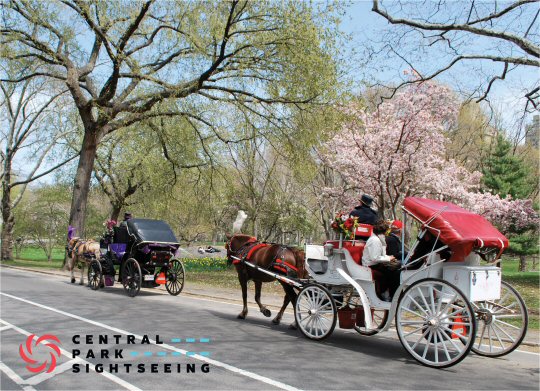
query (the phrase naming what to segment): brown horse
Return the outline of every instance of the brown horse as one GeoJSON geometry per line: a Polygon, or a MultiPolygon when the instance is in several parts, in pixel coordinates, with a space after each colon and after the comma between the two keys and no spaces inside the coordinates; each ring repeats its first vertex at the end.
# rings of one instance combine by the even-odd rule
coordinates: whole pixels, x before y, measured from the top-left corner
{"type": "Polygon", "coordinates": [[[93,259],[99,259],[101,255],[100,252],[100,244],[93,240],[83,240],[77,237],[72,237],[69,241],[66,249],[68,253],[68,269],[71,273],[71,283],[75,283],[74,269],[76,265],[79,265],[81,272],[80,285],[84,285],[84,273],[85,267],[89,266],[89,265],[93,259]]]}
{"type": "MultiPolygon", "coordinates": [[[[238,260],[246,260],[259,267],[276,273],[275,267],[290,276],[304,279],[307,274],[304,265],[304,252],[277,244],[272,244],[260,243],[253,237],[247,235],[237,234],[231,237],[227,235],[228,241],[226,245],[228,262],[235,264],[242,291],[243,305],[243,309],[237,318],[244,320],[248,312],[247,301],[247,285],[249,280],[253,280],[255,287],[255,300],[259,306],[261,312],[267,317],[271,317],[271,311],[262,304],[260,300],[262,283],[274,281],[274,277],[257,270],[238,260]]],[[[275,324],[279,324],[286,308],[291,301],[295,306],[297,295],[292,286],[282,281],[279,281],[283,287],[285,294],[284,302],[278,314],[272,321],[275,324]]],[[[292,327],[296,327],[293,323],[292,327]]]]}

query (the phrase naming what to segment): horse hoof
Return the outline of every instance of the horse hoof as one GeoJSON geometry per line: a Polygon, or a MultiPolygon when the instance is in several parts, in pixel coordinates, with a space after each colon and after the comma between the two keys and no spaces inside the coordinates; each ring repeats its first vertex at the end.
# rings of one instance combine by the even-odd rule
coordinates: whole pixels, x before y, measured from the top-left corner
{"type": "Polygon", "coordinates": [[[293,323],[289,325],[289,329],[293,330],[297,330],[297,326],[296,323],[293,323]]]}
{"type": "Polygon", "coordinates": [[[271,311],[268,309],[266,308],[261,311],[265,317],[270,317],[271,315],[271,311]]]}
{"type": "Polygon", "coordinates": [[[71,281],[72,284],[75,283],[76,279],[75,281],[75,278],[72,278],[71,281]]]}
{"type": "Polygon", "coordinates": [[[275,325],[279,325],[280,323],[280,319],[274,318],[272,321],[273,324],[275,325]]]}
{"type": "Polygon", "coordinates": [[[237,319],[245,319],[246,317],[247,316],[243,314],[239,314],[237,317],[237,319]]]}

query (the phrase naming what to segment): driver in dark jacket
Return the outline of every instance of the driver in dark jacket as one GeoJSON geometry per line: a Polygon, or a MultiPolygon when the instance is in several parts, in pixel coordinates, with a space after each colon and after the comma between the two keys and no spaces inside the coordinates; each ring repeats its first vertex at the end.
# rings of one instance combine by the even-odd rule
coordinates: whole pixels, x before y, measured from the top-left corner
{"type": "Polygon", "coordinates": [[[376,212],[371,208],[373,203],[373,199],[370,195],[363,194],[360,200],[360,205],[356,206],[350,213],[350,217],[357,217],[359,223],[363,224],[367,224],[374,225],[379,219],[376,212]]]}

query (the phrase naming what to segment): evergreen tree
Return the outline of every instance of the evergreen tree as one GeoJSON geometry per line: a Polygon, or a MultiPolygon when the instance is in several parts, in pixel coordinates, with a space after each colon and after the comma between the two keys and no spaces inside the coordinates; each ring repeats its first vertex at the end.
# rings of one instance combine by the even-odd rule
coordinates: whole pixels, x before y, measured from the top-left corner
{"type": "Polygon", "coordinates": [[[517,156],[512,155],[510,142],[501,134],[498,134],[496,142],[495,149],[487,160],[485,165],[482,171],[483,175],[483,185],[493,193],[504,197],[509,194],[515,199],[517,198],[522,199],[528,197],[531,190],[528,181],[529,172],[523,161],[517,156]]]}

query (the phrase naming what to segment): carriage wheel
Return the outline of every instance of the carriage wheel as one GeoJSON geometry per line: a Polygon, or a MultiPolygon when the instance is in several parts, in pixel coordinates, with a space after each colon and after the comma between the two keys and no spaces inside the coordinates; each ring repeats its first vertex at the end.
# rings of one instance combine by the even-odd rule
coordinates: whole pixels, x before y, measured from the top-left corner
{"type": "Polygon", "coordinates": [[[184,284],[185,274],[185,270],[183,264],[178,259],[174,259],[170,261],[170,265],[166,272],[166,280],[165,286],[169,294],[176,296],[182,291],[184,284]]]}
{"type": "Polygon", "coordinates": [[[308,338],[315,340],[321,340],[329,336],[333,331],[335,327],[337,318],[337,309],[336,304],[332,296],[328,290],[322,286],[317,284],[310,284],[302,288],[298,295],[295,307],[295,319],[298,327],[302,333],[308,338]]]}
{"type": "Polygon", "coordinates": [[[133,258],[127,259],[122,266],[122,283],[127,293],[130,297],[136,296],[140,290],[142,282],[142,275],[139,263],[133,258]]]}
{"type": "Polygon", "coordinates": [[[430,278],[417,281],[406,289],[398,304],[396,315],[396,327],[400,341],[406,350],[418,361],[424,365],[439,368],[444,368],[457,364],[468,354],[472,347],[476,330],[476,325],[473,308],[464,295],[457,287],[443,280],[430,278]]]}
{"type": "Polygon", "coordinates": [[[102,269],[100,262],[97,260],[93,260],[88,267],[88,286],[93,290],[98,290],[100,286],[102,283],[103,276],[102,269]]]}
{"type": "Polygon", "coordinates": [[[526,306],[520,294],[511,286],[507,283],[503,281],[501,284],[501,299],[495,300],[471,303],[475,309],[477,322],[478,324],[476,338],[472,350],[477,354],[492,357],[497,357],[505,355],[511,352],[517,348],[525,337],[528,324],[528,314],[526,306]]]}
{"type": "Polygon", "coordinates": [[[372,320],[375,326],[375,329],[368,330],[365,326],[355,326],[354,328],[359,334],[367,336],[375,335],[385,326],[388,319],[389,311],[380,309],[372,310],[372,320]]]}

